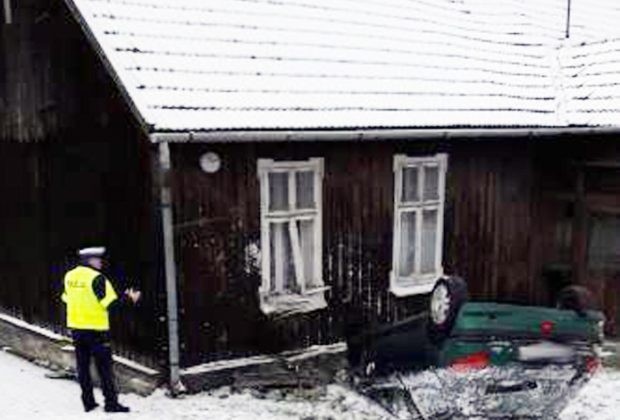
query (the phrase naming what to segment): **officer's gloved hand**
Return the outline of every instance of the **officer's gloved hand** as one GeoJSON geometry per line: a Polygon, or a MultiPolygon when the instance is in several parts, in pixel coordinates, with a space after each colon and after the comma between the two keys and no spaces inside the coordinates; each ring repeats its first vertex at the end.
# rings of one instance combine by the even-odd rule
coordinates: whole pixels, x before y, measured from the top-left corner
{"type": "Polygon", "coordinates": [[[126,289],[124,293],[132,302],[134,304],[135,304],[140,300],[141,296],[141,291],[137,290],[136,290],[132,287],[133,288],[126,289]]]}

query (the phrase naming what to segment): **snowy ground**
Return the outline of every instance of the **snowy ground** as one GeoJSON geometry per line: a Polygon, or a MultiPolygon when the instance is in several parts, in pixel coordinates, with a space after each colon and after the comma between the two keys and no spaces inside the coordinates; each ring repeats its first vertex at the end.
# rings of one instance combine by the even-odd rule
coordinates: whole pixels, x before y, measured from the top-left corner
{"type": "Polygon", "coordinates": [[[249,391],[241,394],[230,394],[224,390],[173,400],[165,396],[164,391],[158,391],[147,399],[134,395],[122,395],[119,400],[133,409],[130,415],[106,414],[99,408],[93,413],[82,413],[77,383],[68,380],[50,379],[45,377],[46,370],[5,352],[0,351],[0,420],[45,419],[61,419],[65,420],[84,419],[110,419],[127,418],[145,420],[160,419],[165,420],[224,419],[246,420],[289,420],[293,419],[316,420],[341,419],[354,420],[386,419],[388,415],[382,409],[343,387],[335,385],[329,387],[323,395],[314,395],[306,399],[296,398],[292,395],[284,396],[274,392],[267,398],[252,395],[249,391]]]}
{"type": "Polygon", "coordinates": [[[579,394],[563,412],[561,416],[561,420],[617,420],[620,416],[620,372],[608,370],[597,375],[585,386],[579,394]]]}
{"type": "MultiPolygon", "coordinates": [[[[329,386],[326,391],[301,398],[292,394],[287,395],[272,393],[267,397],[250,393],[230,394],[225,390],[174,400],[167,398],[161,390],[146,399],[132,395],[121,395],[121,401],[133,408],[129,415],[107,415],[99,409],[95,412],[86,414],[81,411],[78,385],[71,381],[49,379],[45,377],[46,370],[0,350],[0,370],[2,377],[0,384],[0,416],[3,420],[32,419],[115,419],[119,418],[144,419],[162,418],[168,420],[220,419],[283,420],[293,419],[312,420],[354,420],[386,419],[390,416],[381,408],[346,388],[338,385],[329,386]]],[[[588,384],[581,391],[561,415],[561,420],[617,419],[620,411],[620,372],[606,371],[600,373],[588,384]]]]}

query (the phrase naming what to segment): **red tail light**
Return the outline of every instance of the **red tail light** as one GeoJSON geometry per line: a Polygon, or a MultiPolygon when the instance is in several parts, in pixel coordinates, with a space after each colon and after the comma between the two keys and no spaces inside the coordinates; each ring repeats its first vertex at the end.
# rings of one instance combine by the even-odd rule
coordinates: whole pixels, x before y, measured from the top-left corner
{"type": "Polygon", "coordinates": [[[555,326],[554,322],[548,321],[542,321],[540,325],[540,329],[541,333],[545,336],[549,336],[552,333],[555,326]]]}
{"type": "Polygon", "coordinates": [[[595,373],[599,368],[600,368],[601,364],[600,360],[596,357],[592,356],[587,356],[585,359],[585,367],[587,372],[591,374],[595,373]]]}
{"type": "Polygon", "coordinates": [[[458,371],[465,371],[473,369],[482,369],[489,366],[490,362],[489,353],[483,351],[475,353],[469,355],[460,357],[454,360],[451,364],[451,368],[452,368],[458,371]]]}

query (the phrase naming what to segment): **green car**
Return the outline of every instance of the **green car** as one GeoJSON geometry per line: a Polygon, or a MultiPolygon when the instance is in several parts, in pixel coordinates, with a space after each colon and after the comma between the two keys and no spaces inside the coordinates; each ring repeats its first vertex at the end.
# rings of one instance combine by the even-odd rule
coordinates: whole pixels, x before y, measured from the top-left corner
{"type": "Polygon", "coordinates": [[[580,314],[573,310],[565,310],[549,308],[491,303],[477,303],[471,302],[463,305],[450,332],[441,345],[438,356],[439,366],[451,366],[459,368],[492,366],[502,366],[512,362],[535,363],[574,363],[594,367],[597,363],[596,345],[602,344],[603,315],[599,312],[591,311],[580,314]]]}
{"type": "Polygon", "coordinates": [[[356,382],[360,391],[380,402],[391,412],[399,411],[394,407],[408,407],[405,418],[458,418],[465,415],[463,405],[457,404],[460,397],[467,396],[467,405],[474,414],[488,418],[553,418],[574,393],[600,365],[599,350],[603,341],[604,314],[592,309],[590,295],[584,288],[573,286],[561,291],[556,308],[467,301],[466,283],[458,277],[446,277],[437,282],[431,295],[428,312],[390,325],[386,325],[349,337],[349,362],[357,373],[356,382]],[[418,384],[416,378],[428,378],[429,372],[441,379],[441,386],[418,384]],[[438,390],[432,398],[432,390],[438,390]]]}
{"type": "Polygon", "coordinates": [[[568,287],[560,293],[557,307],[553,308],[484,302],[466,302],[466,286],[460,278],[447,278],[439,281],[433,290],[430,306],[430,333],[438,345],[437,364],[441,366],[451,366],[458,369],[477,368],[488,366],[502,366],[512,362],[528,363],[547,363],[571,364],[594,368],[599,360],[596,349],[603,343],[604,315],[600,312],[591,310],[591,297],[586,289],[576,286],[568,287]]]}

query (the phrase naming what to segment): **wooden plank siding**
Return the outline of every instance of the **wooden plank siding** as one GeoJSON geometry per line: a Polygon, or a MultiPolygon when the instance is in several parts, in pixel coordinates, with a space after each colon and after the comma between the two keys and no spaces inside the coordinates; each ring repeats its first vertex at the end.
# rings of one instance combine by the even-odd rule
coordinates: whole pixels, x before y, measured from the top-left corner
{"type": "Polygon", "coordinates": [[[391,267],[393,187],[392,153],[394,145],[364,145],[307,143],[302,145],[269,144],[225,145],[173,145],[175,213],[180,275],[183,337],[186,350],[184,364],[189,365],[211,359],[256,351],[273,351],[306,345],[330,343],[342,339],[343,315],[352,310],[369,322],[385,322],[411,313],[416,307],[417,298],[397,300],[387,293],[384,282],[391,267]],[[243,257],[246,244],[260,245],[259,182],[256,171],[257,159],[300,160],[318,156],[326,159],[323,186],[323,275],[325,283],[332,288],[326,295],[330,309],[270,322],[260,311],[257,292],[260,282],[259,273],[243,273],[243,257]],[[199,169],[198,158],[207,149],[222,155],[223,167],[216,174],[205,174],[199,169]]]}
{"type": "Polygon", "coordinates": [[[452,271],[465,275],[470,286],[470,292],[474,298],[486,299],[501,296],[516,303],[531,302],[534,297],[528,279],[532,278],[535,268],[531,263],[531,241],[535,220],[535,185],[529,145],[525,141],[522,146],[513,150],[507,145],[476,143],[455,146],[450,163],[450,206],[452,210],[452,231],[446,226],[446,234],[451,244],[448,255],[453,264],[452,271]]]}
{"type": "MultiPolygon", "coordinates": [[[[396,298],[388,291],[392,257],[393,203],[393,158],[395,154],[419,155],[445,152],[449,155],[444,234],[444,268],[447,273],[461,275],[467,280],[472,298],[498,300],[511,303],[553,305],[558,286],[551,270],[562,252],[557,237],[558,222],[564,217],[546,196],[563,184],[574,190],[575,184],[563,168],[575,161],[605,156],[615,152],[585,139],[537,141],[525,139],[480,141],[422,142],[212,144],[182,144],[172,145],[176,227],[182,310],[182,338],[185,350],[183,364],[187,366],[223,357],[334,342],[342,339],[348,322],[361,321],[368,325],[401,319],[425,308],[426,296],[396,298]],[[311,157],[323,157],[325,166],[323,185],[323,277],[327,287],[328,309],[273,321],[263,315],[258,303],[259,272],[244,273],[246,246],[251,243],[260,246],[260,200],[256,164],[259,158],[282,160],[303,160],[311,157]],[[222,168],[215,174],[204,174],[199,167],[199,157],[208,150],[218,153],[222,159],[222,168]]],[[[610,316],[614,317],[616,299],[600,294],[600,284],[593,280],[589,284],[610,316]]],[[[578,269],[573,260],[569,262],[570,270],[578,269]]]]}
{"type": "Polygon", "coordinates": [[[142,130],[133,119],[112,81],[86,40],[80,28],[59,1],[14,1],[14,25],[0,25],[0,199],[0,309],[25,320],[64,333],[63,305],[59,299],[63,273],[71,264],[77,248],[102,243],[109,248],[111,259],[110,273],[119,277],[121,285],[129,283],[143,289],[144,297],[138,308],[113,321],[116,352],[151,366],[158,366],[160,357],[165,355],[165,311],[165,296],[158,239],[159,223],[156,210],[158,194],[151,180],[152,148],[142,130]]]}
{"type": "Polygon", "coordinates": [[[620,265],[618,261],[620,249],[613,239],[620,236],[620,230],[615,222],[620,212],[620,148],[614,135],[603,137],[593,137],[563,145],[561,152],[548,148],[548,156],[555,155],[541,162],[541,207],[545,213],[545,225],[541,226],[540,236],[546,239],[546,243],[540,247],[540,255],[549,267],[548,271],[556,277],[555,281],[561,283],[572,282],[584,285],[593,292],[596,302],[604,311],[607,318],[606,333],[618,335],[618,304],[620,300],[620,265]],[[601,228],[607,231],[606,238],[600,238],[601,228]]]}
{"type": "Polygon", "coordinates": [[[425,297],[396,298],[388,291],[392,257],[393,206],[394,183],[393,154],[416,155],[449,152],[449,164],[444,251],[444,265],[447,272],[462,275],[467,279],[473,296],[479,298],[502,296],[516,302],[536,301],[535,267],[531,263],[534,253],[530,238],[535,222],[533,168],[528,150],[517,153],[498,142],[440,144],[428,142],[402,142],[398,143],[329,143],[221,145],[173,145],[176,208],[175,218],[181,280],[184,342],[186,350],[185,365],[257,350],[273,350],[305,345],[329,343],[342,338],[348,314],[360,317],[366,325],[397,320],[424,309],[425,297]],[[301,160],[321,156],[326,160],[323,187],[323,277],[329,288],[327,310],[270,322],[259,310],[257,293],[261,275],[240,273],[247,243],[260,244],[259,186],[256,171],[256,159],[301,160]],[[222,157],[223,167],[213,175],[201,172],[198,162],[200,154],[212,150],[222,157]]]}
{"type": "Polygon", "coordinates": [[[151,236],[152,222],[148,207],[141,202],[145,194],[138,180],[126,177],[137,170],[127,171],[123,159],[131,160],[130,168],[136,163],[128,149],[97,144],[64,145],[3,143],[0,147],[1,196],[0,227],[2,234],[0,244],[0,306],[2,310],[25,320],[64,333],[64,306],[60,300],[63,273],[75,262],[75,252],[78,247],[94,244],[106,244],[110,250],[111,260],[109,271],[119,287],[129,283],[145,290],[144,300],[138,309],[113,316],[113,332],[119,353],[140,360],[150,358],[150,365],[156,364],[156,338],[163,336],[156,316],[160,311],[157,303],[161,298],[157,273],[158,261],[153,258],[151,236]]]}
{"type": "Polygon", "coordinates": [[[5,140],[30,142],[43,140],[62,126],[69,127],[76,118],[78,112],[89,108],[78,94],[78,85],[75,78],[80,77],[80,61],[74,59],[60,66],[56,65],[58,57],[66,57],[84,51],[77,36],[67,36],[67,15],[58,10],[56,1],[48,0],[39,1],[25,0],[17,4],[13,3],[13,24],[0,25],[0,40],[2,71],[0,77],[0,110],[0,138],[5,140]]]}

